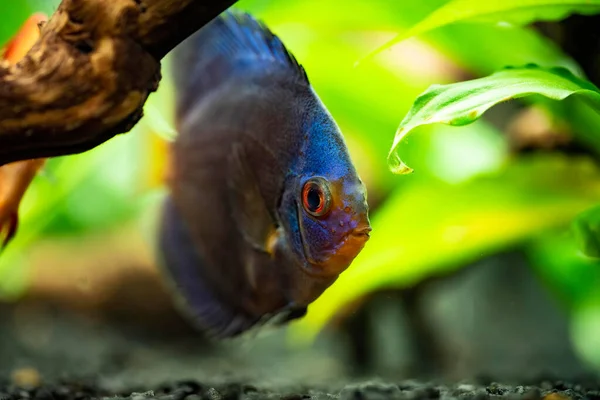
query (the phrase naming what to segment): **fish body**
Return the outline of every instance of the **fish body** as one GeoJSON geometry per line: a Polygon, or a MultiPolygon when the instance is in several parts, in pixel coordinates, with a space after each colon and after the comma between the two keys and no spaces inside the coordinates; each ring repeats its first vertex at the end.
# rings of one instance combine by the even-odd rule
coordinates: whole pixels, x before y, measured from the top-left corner
{"type": "Polygon", "coordinates": [[[236,336],[274,317],[285,322],[304,315],[307,307],[347,268],[369,238],[370,228],[365,188],[356,171],[339,128],[311,86],[306,73],[278,37],[249,14],[228,10],[193,35],[174,50],[172,61],[176,92],[176,124],[178,135],[171,147],[171,165],[168,181],[169,194],[163,206],[159,242],[164,269],[178,294],[184,311],[204,330],[217,337],[236,336]]]}

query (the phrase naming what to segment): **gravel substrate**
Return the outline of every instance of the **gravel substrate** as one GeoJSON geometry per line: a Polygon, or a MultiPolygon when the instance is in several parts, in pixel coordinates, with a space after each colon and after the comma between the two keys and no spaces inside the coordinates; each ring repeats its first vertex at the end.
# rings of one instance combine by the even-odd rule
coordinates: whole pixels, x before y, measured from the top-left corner
{"type": "Polygon", "coordinates": [[[0,304],[0,400],[27,399],[69,400],[98,399],[167,399],[171,400],[280,399],[510,399],[537,400],[600,399],[600,377],[576,356],[568,334],[568,318],[515,256],[487,262],[454,277],[429,283],[411,295],[384,293],[370,301],[364,312],[354,313],[345,324],[329,331],[307,349],[291,347],[284,329],[237,342],[210,344],[175,313],[167,296],[160,297],[160,286],[139,274],[133,274],[119,285],[110,284],[112,290],[99,301],[86,303],[77,290],[55,293],[41,289],[18,303],[0,304]]]}
{"type": "Polygon", "coordinates": [[[526,386],[513,386],[494,383],[487,385],[464,384],[440,385],[410,381],[397,384],[377,382],[368,382],[346,385],[340,390],[299,388],[291,389],[269,389],[236,383],[217,385],[207,385],[194,381],[186,381],[167,385],[163,385],[155,389],[141,392],[137,391],[126,394],[122,393],[110,393],[92,384],[65,383],[43,386],[33,389],[22,389],[10,384],[0,389],[0,399],[5,400],[30,399],[51,400],[118,399],[142,400],[147,399],[182,400],[283,399],[289,400],[304,399],[371,399],[376,400],[383,399],[430,400],[473,399],[481,400],[492,399],[554,400],[579,399],[595,400],[600,399],[600,384],[577,384],[560,381],[544,381],[538,385],[526,386]]]}

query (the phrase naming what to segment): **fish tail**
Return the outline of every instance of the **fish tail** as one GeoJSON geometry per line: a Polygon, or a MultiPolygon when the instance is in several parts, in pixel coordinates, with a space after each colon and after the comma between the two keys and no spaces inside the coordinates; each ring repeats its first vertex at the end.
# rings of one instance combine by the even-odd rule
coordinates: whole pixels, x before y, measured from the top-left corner
{"type": "Polygon", "coordinates": [[[282,69],[299,80],[308,83],[308,78],[304,69],[276,35],[264,24],[245,12],[229,9],[214,19],[175,48],[172,53],[171,66],[177,95],[178,115],[186,111],[194,102],[206,95],[214,88],[236,73],[242,74],[249,69],[268,71],[272,68],[282,69]]]}
{"type": "Polygon", "coordinates": [[[249,330],[259,322],[257,318],[247,315],[241,311],[235,310],[228,304],[215,295],[202,273],[202,269],[205,264],[195,249],[190,236],[181,217],[171,199],[168,196],[163,206],[159,232],[158,249],[161,259],[159,263],[176,298],[176,304],[182,314],[187,317],[199,328],[210,337],[219,339],[235,337],[249,330]]]}

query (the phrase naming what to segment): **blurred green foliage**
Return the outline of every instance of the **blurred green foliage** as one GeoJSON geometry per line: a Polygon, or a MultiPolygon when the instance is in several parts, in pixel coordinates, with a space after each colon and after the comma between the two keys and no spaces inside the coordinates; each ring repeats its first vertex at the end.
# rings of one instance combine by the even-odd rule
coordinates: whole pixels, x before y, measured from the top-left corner
{"type": "Polygon", "coordinates": [[[491,0],[484,2],[476,0],[452,0],[441,6],[434,11],[421,21],[380,48],[376,52],[387,48],[407,38],[425,33],[448,25],[473,21],[519,25],[523,25],[537,21],[560,20],[574,13],[585,14],[594,14],[600,12],[600,1],[596,0],[491,0]]]}
{"type": "Polygon", "coordinates": [[[592,258],[599,259],[600,257],[600,207],[594,207],[579,215],[574,222],[574,230],[579,247],[585,256],[592,258]]]}
{"type": "MultiPolygon", "coordinates": [[[[600,262],[583,254],[578,244],[597,245],[596,217],[589,219],[585,211],[600,204],[600,173],[592,156],[552,153],[527,155],[511,153],[509,139],[497,121],[515,117],[512,108],[499,108],[497,118],[485,116],[464,128],[437,124],[422,126],[399,144],[398,152],[415,173],[401,176],[391,174],[386,163],[396,129],[419,95],[433,84],[450,84],[490,75],[506,67],[534,63],[544,68],[564,67],[580,79],[586,79],[576,61],[562,52],[558,46],[528,25],[500,23],[564,18],[571,11],[581,11],[582,1],[527,1],[546,7],[540,14],[527,7],[527,16],[509,8],[523,1],[420,0],[416,1],[376,0],[240,0],[236,6],[261,18],[277,33],[306,68],[313,85],[342,128],[361,177],[368,186],[370,200],[376,205],[371,215],[374,229],[371,240],[350,268],[309,309],[307,317],[292,325],[291,333],[298,342],[309,341],[347,304],[373,291],[389,287],[404,288],[430,275],[446,273],[511,246],[523,248],[535,269],[573,315],[573,338],[585,358],[600,365],[600,262]],[[363,58],[393,39],[411,37],[368,59],[363,58]],[[450,18],[443,12],[458,6],[462,13],[450,18]]],[[[76,235],[115,228],[129,221],[143,220],[147,198],[158,188],[164,153],[157,137],[172,138],[174,133],[172,90],[167,71],[159,90],[148,102],[144,119],[131,133],[120,136],[82,155],[52,159],[27,193],[21,208],[21,225],[17,237],[0,258],[0,296],[16,297],[27,288],[27,250],[36,242],[55,235],[76,235]]],[[[534,96],[511,106],[536,105],[548,111],[556,123],[561,122],[593,149],[600,141],[600,117],[589,106],[573,98],[558,103],[534,96]]],[[[33,11],[51,12],[58,1],[15,0],[0,3],[0,42],[5,42],[33,11]]],[[[599,3],[595,0],[583,11],[596,12],[599,3]]]]}

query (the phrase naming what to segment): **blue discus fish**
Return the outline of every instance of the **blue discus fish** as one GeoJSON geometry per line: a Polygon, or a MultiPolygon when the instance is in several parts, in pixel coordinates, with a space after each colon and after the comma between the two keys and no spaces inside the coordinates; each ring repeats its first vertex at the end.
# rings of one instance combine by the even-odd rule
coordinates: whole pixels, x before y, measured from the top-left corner
{"type": "Polygon", "coordinates": [[[249,14],[228,10],[176,47],[172,60],[176,90],[176,124],[178,136],[172,144],[172,167],[168,181],[169,194],[162,208],[159,247],[164,269],[178,293],[183,309],[201,329],[218,338],[235,336],[276,317],[281,323],[304,315],[308,305],[321,295],[353,261],[368,240],[370,231],[366,190],[353,165],[339,128],[311,86],[306,73],[276,35],[249,14]]]}

